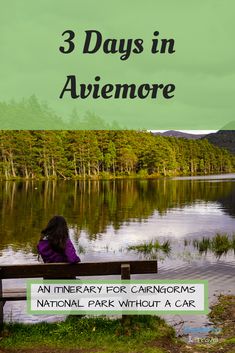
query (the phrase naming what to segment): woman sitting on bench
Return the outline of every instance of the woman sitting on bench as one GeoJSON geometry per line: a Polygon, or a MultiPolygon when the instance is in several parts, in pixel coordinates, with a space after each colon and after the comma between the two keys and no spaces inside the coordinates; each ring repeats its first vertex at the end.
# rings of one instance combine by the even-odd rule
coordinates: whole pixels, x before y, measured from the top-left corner
{"type": "Polygon", "coordinates": [[[45,263],[59,263],[63,262],[68,263],[76,263],[81,261],[79,257],[76,253],[75,249],[69,237],[69,233],[67,224],[65,218],[61,216],[54,216],[48,223],[47,227],[41,231],[41,237],[37,246],[38,251],[42,258],[45,263]]]}

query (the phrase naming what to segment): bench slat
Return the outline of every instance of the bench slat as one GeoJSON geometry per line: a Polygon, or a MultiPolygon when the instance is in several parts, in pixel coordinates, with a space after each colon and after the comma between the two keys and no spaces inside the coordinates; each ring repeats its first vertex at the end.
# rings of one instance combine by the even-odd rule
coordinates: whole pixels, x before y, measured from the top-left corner
{"type": "Polygon", "coordinates": [[[10,301],[25,300],[27,299],[26,290],[27,289],[21,288],[17,289],[19,290],[15,289],[14,290],[10,289],[5,289],[3,292],[3,294],[1,298],[0,296],[0,301],[4,302],[5,301],[10,301]]]}
{"type": "Polygon", "coordinates": [[[74,264],[62,263],[35,264],[15,265],[9,265],[11,266],[4,265],[0,266],[0,279],[23,278],[37,278],[41,277],[54,278],[63,278],[65,279],[74,276],[92,276],[121,275],[121,264],[130,264],[130,274],[138,274],[157,273],[157,260],[139,260],[137,261],[126,261],[104,262],[96,263],[98,262],[90,262],[74,264]]]}

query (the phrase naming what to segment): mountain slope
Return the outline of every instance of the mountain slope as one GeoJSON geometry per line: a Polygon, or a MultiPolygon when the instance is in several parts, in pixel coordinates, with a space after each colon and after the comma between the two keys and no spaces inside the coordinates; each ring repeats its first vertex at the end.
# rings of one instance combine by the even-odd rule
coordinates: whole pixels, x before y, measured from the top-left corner
{"type": "Polygon", "coordinates": [[[207,139],[208,141],[216,146],[220,147],[225,148],[231,152],[231,153],[235,154],[235,131],[233,130],[219,130],[219,131],[215,133],[209,134],[203,137],[203,139],[207,139]]]}
{"type": "Polygon", "coordinates": [[[153,135],[165,136],[169,137],[173,137],[189,139],[198,139],[202,138],[207,135],[201,134],[193,134],[180,131],[170,130],[162,133],[160,132],[154,132],[153,135]]]}

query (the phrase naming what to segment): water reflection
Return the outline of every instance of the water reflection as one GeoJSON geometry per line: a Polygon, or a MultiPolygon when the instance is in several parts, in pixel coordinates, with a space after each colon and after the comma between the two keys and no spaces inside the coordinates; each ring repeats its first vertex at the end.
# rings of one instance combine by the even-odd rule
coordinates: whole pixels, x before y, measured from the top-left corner
{"type": "Polygon", "coordinates": [[[17,182],[0,182],[0,197],[1,219],[0,227],[1,235],[1,247],[10,244],[17,247],[33,243],[37,239],[41,229],[45,226],[49,218],[56,214],[61,214],[66,217],[77,238],[84,230],[90,239],[96,239],[98,235],[106,233],[110,227],[117,231],[124,225],[135,222],[141,223],[149,220],[154,214],[162,217],[174,210],[180,210],[185,214],[191,210],[195,205],[199,206],[202,201],[203,207],[200,212],[205,213],[205,205],[209,205],[208,209],[212,212],[211,202],[217,205],[215,209],[234,217],[235,213],[234,203],[235,191],[235,184],[233,180],[225,182],[221,179],[218,183],[198,180],[163,180],[126,180],[104,181],[75,181],[17,182]]]}
{"type": "MultiPolygon", "coordinates": [[[[88,181],[4,182],[0,183],[0,192],[1,216],[0,224],[1,234],[1,263],[9,262],[9,256],[14,250],[16,259],[20,262],[35,261],[37,255],[36,246],[40,232],[52,216],[56,214],[62,214],[68,220],[71,238],[83,260],[96,260],[113,259],[114,255],[117,259],[130,258],[144,258],[144,254],[133,249],[144,243],[162,243],[170,241],[171,250],[168,254],[172,262],[177,256],[178,266],[195,258],[199,255],[206,255],[208,260],[212,254],[208,254],[209,244],[206,248],[202,237],[210,239],[218,232],[225,232],[232,234],[235,229],[235,212],[233,198],[235,194],[235,182],[233,174],[231,179],[227,176],[223,179],[196,178],[175,180],[171,179],[145,180],[88,181]],[[184,249],[183,242],[194,238],[194,245],[184,249]],[[177,240],[182,239],[181,244],[177,240]]],[[[166,257],[164,253],[153,249],[147,254],[149,258],[157,258],[166,262],[166,257]]],[[[213,246],[214,252],[210,250],[216,257],[227,254],[224,250],[221,254],[213,246]]]]}

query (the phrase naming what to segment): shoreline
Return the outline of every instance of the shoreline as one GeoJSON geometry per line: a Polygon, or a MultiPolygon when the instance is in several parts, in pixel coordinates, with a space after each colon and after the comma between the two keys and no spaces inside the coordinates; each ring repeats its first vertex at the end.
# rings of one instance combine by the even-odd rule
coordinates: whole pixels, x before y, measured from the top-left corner
{"type": "Polygon", "coordinates": [[[133,180],[191,180],[201,178],[209,178],[211,177],[217,179],[223,179],[227,176],[235,175],[235,171],[229,173],[201,174],[179,174],[165,175],[167,176],[162,175],[158,175],[154,174],[145,176],[136,174],[129,175],[125,175],[95,176],[90,176],[82,177],[84,176],[72,177],[63,178],[61,177],[38,177],[34,178],[16,177],[8,178],[8,179],[0,177],[0,182],[17,181],[25,181],[25,182],[29,181],[33,182],[33,181],[37,182],[44,181],[98,181],[133,180]],[[218,176],[218,178],[215,177],[218,176]]]}

